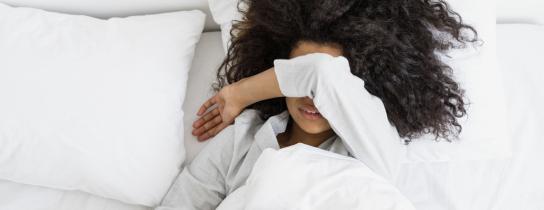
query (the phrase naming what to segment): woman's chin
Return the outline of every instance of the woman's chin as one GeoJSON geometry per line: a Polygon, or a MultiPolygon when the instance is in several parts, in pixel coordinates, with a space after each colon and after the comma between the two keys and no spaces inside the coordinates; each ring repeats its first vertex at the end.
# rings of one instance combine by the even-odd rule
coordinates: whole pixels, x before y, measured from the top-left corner
{"type": "Polygon", "coordinates": [[[300,125],[299,123],[299,125],[303,131],[304,130],[306,133],[311,134],[319,134],[327,131],[331,129],[330,128],[325,126],[311,125],[300,125]]]}

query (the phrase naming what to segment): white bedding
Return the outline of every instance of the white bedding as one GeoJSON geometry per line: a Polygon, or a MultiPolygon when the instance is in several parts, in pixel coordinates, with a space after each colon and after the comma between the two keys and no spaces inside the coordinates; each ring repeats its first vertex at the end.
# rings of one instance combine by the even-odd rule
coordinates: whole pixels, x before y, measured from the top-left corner
{"type": "MultiPolygon", "coordinates": [[[[489,209],[504,210],[520,209],[527,210],[544,210],[544,181],[540,178],[544,177],[544,168],[541,162],[544,158],[544,152],[540,152],[544,146],[544,139],[540,133],[544,128],[544,101],[544,73],[541,63],[543,59],[541,52],[544,47],[544,27],[525,25],[498,25],[498,50],[501,66],[505,74],[509,113],[509,126],[512,132],[513,152],[514,157],[509,167],[507,174],[503,177],[501,190],[495,199],[494,206],[489,209]]],[[[104,199],[84,193],[72,191],[60,191],[0,181],[0,210],[7,210],[129,210],[142,210],[147,208],[143,207],[126,205],[116,201],[104,199]]],[[[220,33],[206,33],[202,39],[213,42],[220,46],[214,46],[199,44],[196,54],[202,57],[195,59],[195,66],[211,66],[204,62],[219,63],[219,61],[210,61],[203,52],[208,48],[221,49],[220,33]]],[[[189,141],[188,152],[194,155],[203,145],[189,141]]]]}
{"type": "Polygon", "coordinates": [[[511,210],[515,209],[526,210],[544,210],[544,163],[541,163],[544,159],[544,138],[542,134],[544,130],[544,68],[542,64],[544,57],[542,53],[544,46],[544,26],[524,25],[498,25],[498,54],[502,69],[505,75],[509,116],[509,125],[511,132],[511,140],[513,156],[506,174],[501,181],[502,187],[496,199],[496,206],[498,210],[511,210]]]}
{"type": "Polygon", "coordinates": [[[286,210],[290,209],[309,210],[328,210],[333,209],[356,210],[416,210],[411,203],[396,187],[381,176],[375,173],[361,161],[300,143],[293,146],[278,150],[265,149],[255,164],[246,184],[229,195],[217,209],[224,210],[254,209],[261,210],[286,210]]]}

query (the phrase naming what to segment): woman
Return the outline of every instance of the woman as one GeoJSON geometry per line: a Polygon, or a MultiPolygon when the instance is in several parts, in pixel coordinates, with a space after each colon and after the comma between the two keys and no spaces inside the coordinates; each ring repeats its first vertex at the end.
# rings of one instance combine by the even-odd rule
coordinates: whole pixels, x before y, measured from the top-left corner
{"type": "Polygon", "coordinates": [[[463,24],[459,16],[442,1],[414,0],[246,0],[247,9],[243,20],[233,26],[233,37],[225,60],[219,69],[216,95],[203,104],[198,113],[201,118],[195,122],[193,134],[204,140],[215,137],[188,167],[181,173],[158,209],[213,209],[227,196],[243,184],[260,154],[266,148],[278,149],[298,143],[303,143],[359,159],[376,173],[394,182],[404,153],[404,144],[421,135],[429,133],[448,139],[455,138],[462,128],[456,119],[465,115],[463,92],[452,78],[450,68],[442,62],[436,54],[476,40],[476,32],[469,26],[463,24]]]}

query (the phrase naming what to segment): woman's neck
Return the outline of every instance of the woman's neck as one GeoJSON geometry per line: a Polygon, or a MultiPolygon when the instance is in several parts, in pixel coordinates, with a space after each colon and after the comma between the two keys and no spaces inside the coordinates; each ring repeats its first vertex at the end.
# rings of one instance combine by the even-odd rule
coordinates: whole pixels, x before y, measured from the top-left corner
{"type": "Polygon", "coordinates": [[[335,134],[332,129],[320,133],[314,134],[308,133],[301,128],[294,122],[290,119],[285,132],[278,135],[278,142],[281,148],[290,146],[299,143],[303,143],[312,146],[317,147],[335,134]]]}

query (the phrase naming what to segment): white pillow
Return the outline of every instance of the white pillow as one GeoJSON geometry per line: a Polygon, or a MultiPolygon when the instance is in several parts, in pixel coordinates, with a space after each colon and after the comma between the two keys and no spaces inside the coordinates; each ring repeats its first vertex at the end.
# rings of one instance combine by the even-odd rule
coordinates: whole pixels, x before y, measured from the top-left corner
{"type": "Polygon", "coordinates": [[[460,50],[454,50],[448,53],[450,58],[443,56],[443,60],[453,68],[455,78],[466,91],[465,95],[468,100],[467,116],[459,120],[463,128],[459,141],[447,142],[434,142],[432,136],[426,136],[419,140],[414,141],[408,148],[408,160],[417,161],[479,160],[486,159],[499,159],[511,157],[510,146],[508,136],[509,132],[506,123],[506,101],[502,73],[498,68],[496,50],[496,17],[495,8],[491,6],[495,4],[493,0],[482,0],[478,1],[464,0],[450,0],[449,3],[453,10],[461,14],[463,21],[471,25],[477,30],[479,38],[483,41],[483,46],[473,46],[460,50]]]}
{"type": "Polygon", "coordinates": [[[129,203],[153,206],[159,203],[177,174],[184,159],[182,111],[188,73],[193,58],[195,46],[203,29],[205,15],[199,11],[178,12],[155,15],[103,20],[88,17],[59,14],[26,8],[12,8],[0,3],[0,108],[0,178],[16,182],[67,190],[79,190],[129,203]]]}
{"type": "Polygon", "coordinates": [[[287,209],[322,210],[338,209],[347,210],[416,210],[410,201],[404,196],[390,183],[375,173],[358,160],[299,143],[299,144],[278,150],[266,149],[257,161],[245,185],[236,190],[225,199],[217,209],[222,210],[255,209],[266,210],[283,210],[287,209]]]}
{"type": "MultiPolygon", "coordinates": [[[[228,46],[231,38],[230,31],[231,30],[233,21],[242,20],[243,15],[238,12],[238,0],[208,0],[210,9],[214,20],[220,26],[222,37],[224,50],[227,52],[228,46]]],[[[243,5],[242,8],[243,10],[243,5]]]]}
{"type": "MultiPolygon", "coordinates": [[[[487,158],[506,157],[510,155],[506,134],[505,120],[500,117],[505,115],[504,94],[501,76],[498,70],[495,50],[496,46],[495,3],[491,0],[472,1],[468,0],[450,0],[448,2],[454,10],[460,13],[464,21],[476,28],[481,39],[486,43],[478,49],[470,48],[450,52],[451,58],[444,57],[444,61],[453,67],[456,78],[465,90],[471,104],[468,108],[468,117],[461,120],[463,128],[460,140],[453,143],[444,141],[437,143],[432,136],[421,137],[423,140],[416,140],[409,145],[408,159],[416,161],[425,160],[467,160],[487,158]]],[[[221,25],[223,36],[223,43],[226,47],[230,38],[230,33],[225,30],[230,30],[233,20],[240,20],[242,16],[236,8],[238,0],[209,0],[210,8],[215,21],[221,25]]],[[[243,10],[248,5],[242,5],[243,10]]]]}

